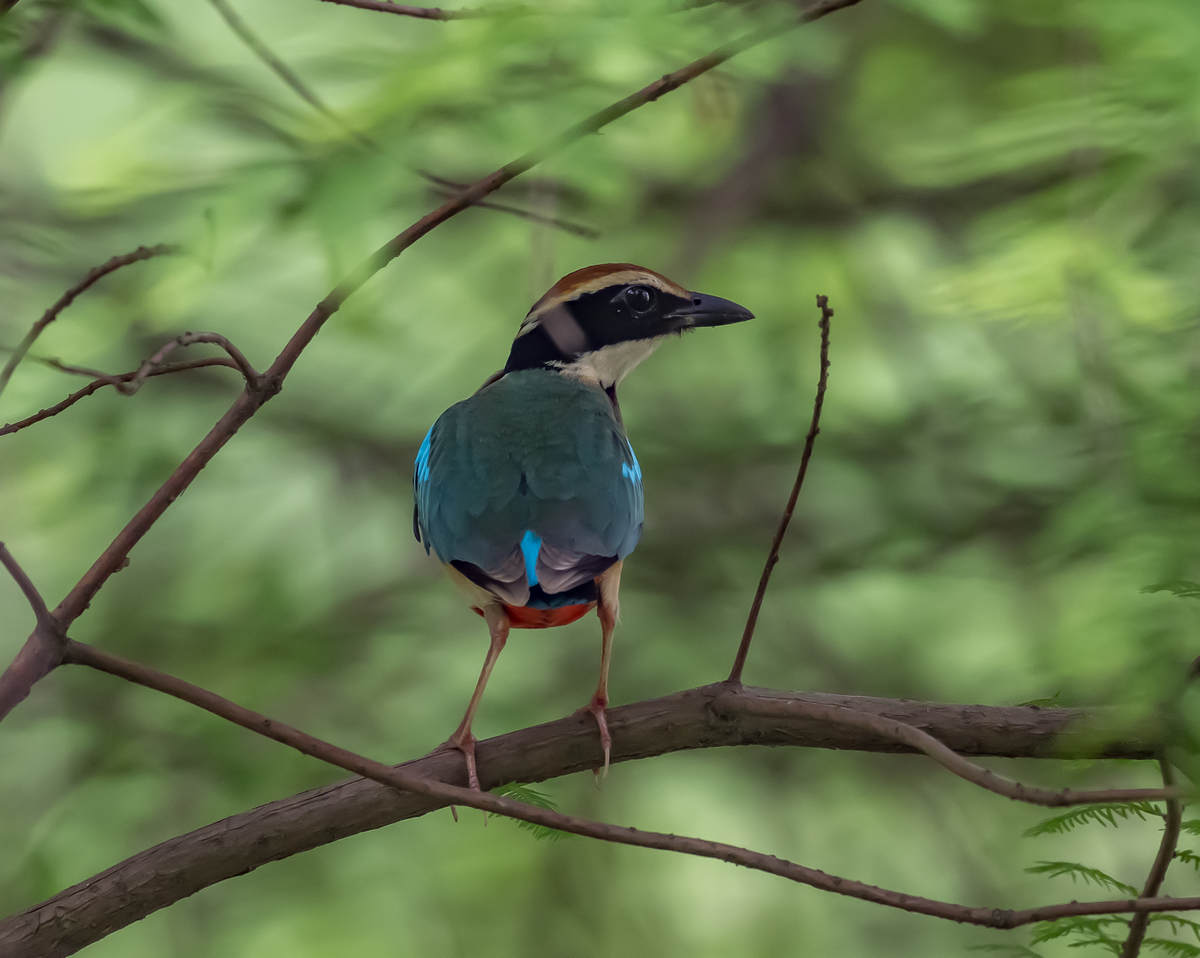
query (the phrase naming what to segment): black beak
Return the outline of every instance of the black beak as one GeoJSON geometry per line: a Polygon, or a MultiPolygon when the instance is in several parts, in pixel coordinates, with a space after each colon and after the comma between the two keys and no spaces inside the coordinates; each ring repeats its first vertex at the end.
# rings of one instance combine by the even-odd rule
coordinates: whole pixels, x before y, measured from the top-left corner
{"type": "Polygon", "coordinates": [[[669,312],[664,318],[669,326],[669,331],[678,332],[700,327],[710,327],[742,322],[754,318],[754,314],[734,302],[715,296],[694,292],[690,292],[690,304],[669,312]]]}

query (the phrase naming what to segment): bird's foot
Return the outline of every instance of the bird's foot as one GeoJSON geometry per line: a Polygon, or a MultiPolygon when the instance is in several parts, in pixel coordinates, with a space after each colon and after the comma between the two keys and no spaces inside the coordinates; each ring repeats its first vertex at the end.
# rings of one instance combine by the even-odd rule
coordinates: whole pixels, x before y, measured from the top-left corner
{"type": "Polygon", "coordinates": [[[595,771],[598,782],[606,777],[609,769],[611,757],[612,741],[607,722],[606,713],[607,700],[595,696],[588,705],[581,710],[592,715],[595,721],[599,731],[604,760],[602,768],[595,771]]]}
{"type": "Polygon", "coordinates": [[[455,749],[461,752],[465,761],[469,789],[477,792],[481,791],[477,770],[475,755],[475,747],[477,740],[469,730],[465,732],[459,730],[440,746],[438,750],[447,749],[455,749]]]}

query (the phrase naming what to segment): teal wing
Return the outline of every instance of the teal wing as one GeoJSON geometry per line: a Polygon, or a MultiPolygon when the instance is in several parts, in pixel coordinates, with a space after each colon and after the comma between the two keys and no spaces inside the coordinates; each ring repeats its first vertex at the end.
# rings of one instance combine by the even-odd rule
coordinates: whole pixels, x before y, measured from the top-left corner
{"type": "Polygon", "coordinates": [[[443,413],[424,440],[417,455],[414,479],[416,537],[440,557],[510,604],[554,604],[554,595],[565,597],[634,550],[642,530],[644,505],[640,465],[606,395],[600,390],[551,371],[513,372],[443,413]]]}

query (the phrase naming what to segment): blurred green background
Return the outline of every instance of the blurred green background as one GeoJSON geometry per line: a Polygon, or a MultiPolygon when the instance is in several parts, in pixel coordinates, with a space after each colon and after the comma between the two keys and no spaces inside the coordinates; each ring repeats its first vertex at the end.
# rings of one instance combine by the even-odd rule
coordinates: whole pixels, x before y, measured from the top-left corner
{"type": "MultiPolygon", "coordinates": [[[[859,6],[778,38],[557,155],[495,198],[596,228],[589,238],[492,211],[472,209],[420,242],[357,294],[318,336],[277,398],[236,437],[138,547],[72,632],[381,760],[413,758],[444,739],[458,721],[485,651],[486,633],[411,537],[410,464],[435,415],[499,367],[526,308],[560,274],[589,263],[628,259],[753,308],[758,321],[670,343],[622,387],[622,409],[646,476],[646,535],[625,570],[611,687],[619,704],[723,677],[807,428],[816,367],[816,292],[835,305],[832,381],[815,460],[761,620],[745,678],[754,684],[966,702],[1154,703],[1195,653],[1198,605],[1140,587],[1200,575],[1200,418],[1200,16],[1193,1],[867,0],[859,6]]],[[[0,24],[0,344],[14,345],[47,305],[92,266],[142,243],[183,242],[186,253],[124,268],[84,295],[39,341],[37,354],[122,372],[183,329],[224,332],[262,368],[340,275],[438,201],[417,171],[470,180],[729,37],[784,13],[776,4],[559,1],[528,15],[436,23],[299,0],[246,0],[236,10],[346,124],[316,112],[259,61],[209,3],[156,0],[22,0],[0,24]]],[[[722,864],[578,840],[538,841],[508,823],[442,813],[337,843],[206,890],[87,949],[95,958],[371,955],[946,955],[1027,938],[951,925],[831,896],[722,864]]],[[[872,883],[973,904],[1020,906],[1106,894],[1022,871],[1038,858],[1085,861],[1140,886],[1158,838],[1153,821],[1028,840],[1020,833],[1043,815],[972,788],[916,758],[747,748],[674,755],[615,768],[600,791],[585,774],[544,786],[565,811],[742,844],[872,883]]],[[[341,775],[182,704],[95,673],[59,671],[0,728],[0,914],[18,910],[155,842],[341,775]]],[[[0,441],[0,532],[54,604],[237,394],[236,373],[212,368],[150,381],[134,399],[104,390],[57,418],[0,441]]],[[[481,737],[557,717],[582,705],[595,683],[599,631],[592,618],[564,629],[517,634],[501,658],[475,725],[481,737]]],[[[994,763],[1044,784],[1155,783],[1151,764],[994,763]]],[[[25,417],[81,383],[27,360],[0,399],[0,422],[25,417]]],[[[16,653],[31,617],[12,584],[0,584],[0,660],[16,653]]],[[[1178,864],[1165,891],[1198,894],[1196,873],[1178,864]]],[[[1043,956],[1088,954],[1062,941],[1038,947],[1043,956]]]]}

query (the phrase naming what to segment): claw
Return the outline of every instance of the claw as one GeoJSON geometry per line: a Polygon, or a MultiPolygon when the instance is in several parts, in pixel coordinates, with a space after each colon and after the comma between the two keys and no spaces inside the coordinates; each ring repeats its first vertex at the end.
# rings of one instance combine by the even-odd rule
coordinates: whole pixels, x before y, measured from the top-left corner
{"type": "Polygon", "coordinates": [[[457,733],[441,745],[439,749],[455,749],[461,752],[464,758],[467,772],[468,786],[472,791],[481,792],[478,776],[475,755],[476,738],[468,731],[465,735],[457,733]]]}
{"type": "Polygon", "coordinates": [[[607,775],[610,766],[612,742],[606,719],[606,702],[594,699],[582,710],[593,716],[599,731],[604,760],[602,768],[595,772],[598,781],[603,780],[607,775]]]}

